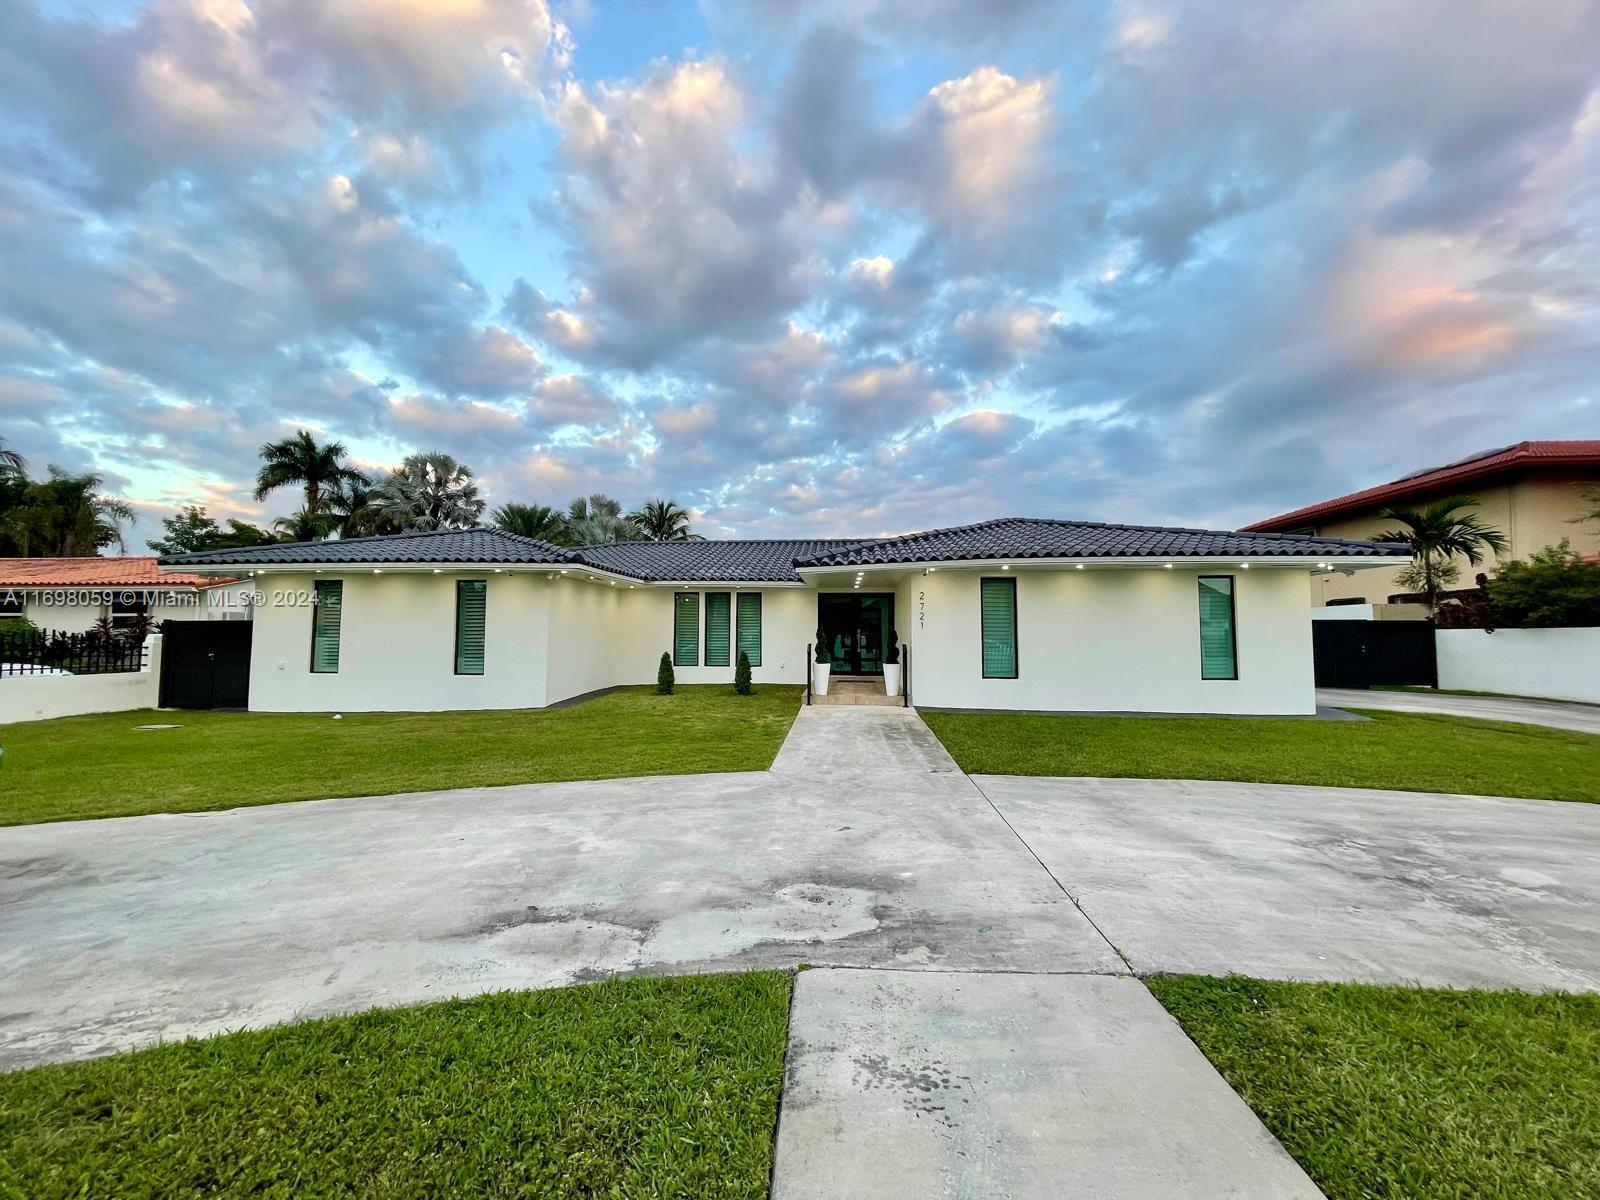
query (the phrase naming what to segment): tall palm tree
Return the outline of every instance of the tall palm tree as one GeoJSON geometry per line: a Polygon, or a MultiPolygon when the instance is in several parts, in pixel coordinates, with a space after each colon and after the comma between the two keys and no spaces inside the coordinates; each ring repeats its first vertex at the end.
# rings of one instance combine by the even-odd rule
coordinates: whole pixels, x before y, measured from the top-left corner
{"type": "Polygon", "coordinates": [[[621,503],[602,493],[595,493],[586,498],[580,497],[572,500],[565,522],[571,545],[587,545],[636,540],[641,536],[638,527],[623,513],[621,503]]]}
{"type": "Polygon", "coordinates": [[[645,539],[657,541],[689,540],[691,536],[691,513],[672,500],[656,499],[647,502],[639,509],[629,515],[629,519],[640,531],[645,539]]]}
{"type": "Polygon", "coordinates": [[[561,514],[550,506],[509,502],[493,510],[490,522],[498,529],[521,536],[558,544],[565,534],[565,521],[561,514]]]}
{"type": "Polygon", "coordinates": [[[8,446],[3,438],[0,438],[0,475],[15,474],[20,475],[24,473],[26,468],[26,462],[22,455],[8,446]]]}
{"type": "Polygon", "coordinates": [[[398,468],[387,475],[375,485],[369,506],[383,520],[402,530],[415,531],[467,528],[476,525],[487,504],[480,496],[472,471],[447,454],[437,452],[408,455],[398,468]]]}
{"type": "Polygon", "coordinates": [[[281,487],[300,486],[304,492],[304,512],[314,517],[320,514],[337,489],[343,485],[365,484],[367,477],[344,461],[347,452],[343,442],[331,441],[319,445],[308,430],[300,430],[292,437],[263,445],[259,451],[263,464],[258,472],[254,497],[259,502],[281,487]]]}
{"type": "Polygon", "coordinates": [[[1476,498],[1458,496],[1440,500],[1419,511],[1397,506],[1385,506],[1377,515],[1383,519],[1397,522],[1398,526],[1375,536],[1373,540],[1408,544],[1422,573],[1424,593],[1430,612],[1437,610],[1439,596],[1438,563],[1453,556],[1463,556],[1474,568],[1482,562],[1486,550],[1502,555],[1508,548],[1508,542],[1500,531],[1486,525],[1465,510],[1477,507],[1476,498]]]}

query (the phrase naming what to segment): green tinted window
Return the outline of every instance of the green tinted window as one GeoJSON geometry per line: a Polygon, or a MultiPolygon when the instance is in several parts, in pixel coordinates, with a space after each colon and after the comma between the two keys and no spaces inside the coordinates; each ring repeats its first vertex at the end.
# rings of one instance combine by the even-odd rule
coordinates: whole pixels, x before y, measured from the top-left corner
{"type": "Polygon", "coordinates": [[[730,645],[731,595],[725,592],[706,593],[705,602],[705,666],[730,666],[730,645]]]}
{"type": "Polygon", "coordinates": [[[484,674],[486,622],[486,580],[459,580],[457,585],[456,640],[456,654],[455,673],[462,675],[480,675],[484,674]]]}
{"type": "Polygon", "coordinates": [[[341,619],[342,613],[342,580],[320,580],[315,582],[314,593],[311,670],[316,673],[336,673],[339,668],[341,619]]]}
{"type": "Polygon", "coordinates": [[[1237,678],[1233,577],[1202,577],[1199,581],[1199,602],[1202,680],[1232,680],[1237,678]]]}
{"type": "Polygon", "coordinates": [[[983,678],[1017,679],[1018,673],[1016,626],[1016,580],[1008,578],[984,578],[980,583],[982,654],[983,678]]]}
{"type": "Polygon", "coordinates": [[[746,654],[752,668],[761,666],[762,632],[762,595],[757,592],[739,594],[737,605],[737,649],[746,654]]]}
{"type": "Polygon", "coordinates": [[[674,646],[673,663],[678,666],[698,666],[699,618],[699,593],[676,593],[674,603],[674,646]]]}

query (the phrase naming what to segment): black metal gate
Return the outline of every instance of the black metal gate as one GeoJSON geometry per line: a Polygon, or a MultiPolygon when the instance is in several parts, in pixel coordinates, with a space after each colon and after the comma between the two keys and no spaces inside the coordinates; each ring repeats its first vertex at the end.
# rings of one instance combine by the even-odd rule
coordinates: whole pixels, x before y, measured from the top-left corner
{"type": "Polygon", "coordinates": [[[162,707],[199,709],[247,707],[253,621],[176,621],[163,622],[162,657],[159,703],[162,707]]]}
{"type": "Polygon", "coordinates": [[[1437,686],[1437,667],[1433,621],[1315,620],[1313,626],[1315,684],[1321,687],[1366,688],[1375,685],[1437,686]]]}

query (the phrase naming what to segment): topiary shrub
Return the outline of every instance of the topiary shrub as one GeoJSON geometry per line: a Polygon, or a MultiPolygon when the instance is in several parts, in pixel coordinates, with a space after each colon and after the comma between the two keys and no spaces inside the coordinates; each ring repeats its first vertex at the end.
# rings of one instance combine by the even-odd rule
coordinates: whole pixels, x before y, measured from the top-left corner
{"type": "Polygon", "coordinates": [[[815,654],[815,661],[819,664],[828,664],[831,660],[831,652],[822,630],[816,630],[815,654]]]}
{"type": "Polygon", "coordinates": [[[752,695],[751,667],[747,653],[741,650],[738,655],[737,659],[734,682],[734,689],[738,695],[752,695]]]}
{"type": "Polygon", "coordinates": [[[674,693],[675,681],[675,675],[670,653],[663,651],[658,668],[657,687],[657,693],[661,695],[670,695],[674,693]]]}
{"type": "Polygon", "coordinates": [[[884,657],[884,662],[888,665],[897,665],[900,660],[900,646],[898,630],[890,630],[889,641],[884,657]]]}

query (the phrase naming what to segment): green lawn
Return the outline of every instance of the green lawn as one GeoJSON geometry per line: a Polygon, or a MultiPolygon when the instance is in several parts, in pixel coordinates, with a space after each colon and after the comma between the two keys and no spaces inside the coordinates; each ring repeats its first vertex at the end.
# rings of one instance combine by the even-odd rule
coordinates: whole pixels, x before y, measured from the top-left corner
{"type": "Polygon", "coordinates": [[[0,1195],[39,1200],[54,1197],[451,1197],[766,1197],[786,1040],[790,976],[767,972],[668,979],[632,979],[543,992],[514,992],[190,1041],[108,1058],[0,1075],[0,1195]]]}
{"type": "Polygon", "coordinates": [[[203,712],[131,712],[0,726],[0,825],[83,818],[207,810],[307,799],[505,784],[649,775],[767,769],[798,712],[801,688],[768,684],[743,697],[725,685],[680,687],[673,696],[657,696],[652,687],[630,688],[563,709],[416,714],[254,714],[203,712]],[[178,722],[182,729],[138,732],[135,725],[178,722]]]}
{"type": "Polygon", "coordinates": [[[1558,1200],[1600,1196],[1600,997],[1267,982],[1241,978],[1173,977],[1148,980],[1155,994],[1331,1200],[1558,1200]]]}
{"type": "Polygon", "coordinates": [[[928,712],[922,716],[968,773],[1227,780],[1397,789],[1600,802],[1600,736],[1530,726],[1435,715],[1370,711],[1366,722],[1255,718],[1160,718],[928,712]]]}

